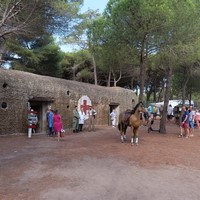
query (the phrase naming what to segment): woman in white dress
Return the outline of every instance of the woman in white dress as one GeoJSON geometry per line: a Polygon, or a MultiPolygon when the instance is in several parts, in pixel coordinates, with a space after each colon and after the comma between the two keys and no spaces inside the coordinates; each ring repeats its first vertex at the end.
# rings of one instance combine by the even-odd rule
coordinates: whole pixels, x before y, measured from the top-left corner
{"type": "Polygon", "coordinates": [[[85,120],[85,114],[83,108],[81,108],[81,110],[79,112],[79,131],[82,131],[84,122],[85,120]]]}

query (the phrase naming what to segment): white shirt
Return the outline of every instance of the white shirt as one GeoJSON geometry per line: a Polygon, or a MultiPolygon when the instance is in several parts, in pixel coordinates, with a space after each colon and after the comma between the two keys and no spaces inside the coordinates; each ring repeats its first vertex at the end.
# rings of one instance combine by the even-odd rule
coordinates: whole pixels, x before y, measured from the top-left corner
{"type": "Polygon", "coordinates": [[[110,114],[111,118],[111,120],[114,120],[116,118],[116,114],[113,110],[110,114]]]}
{"type": "Polygon", "coordinates": [[[173,109],[170,105],[167,110],[167,114],[170,115],[174,114],[173,113],[173,109]]]}
{"type": "Polygon", "coordinates": [[[85,113],[81,111],[79,111],[79,124],[84,124],[85,118],[85,113]]]}

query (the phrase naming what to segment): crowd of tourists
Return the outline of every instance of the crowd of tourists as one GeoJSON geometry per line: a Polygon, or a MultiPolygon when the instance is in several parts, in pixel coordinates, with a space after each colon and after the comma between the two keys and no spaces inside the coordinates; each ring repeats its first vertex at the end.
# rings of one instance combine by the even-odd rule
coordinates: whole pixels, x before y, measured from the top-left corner
{"type": "MultiPolygon", "coordinates": [[[[192,105],[188,106],[189,107],[183,106],[176,106],[173,108],[171,104],[168,107],[166,112],[167,116],[167,121],[170,122],[174,122],[179,125],[180,129],[180,132],[179,137],[186,137],[186,138],[195,136],[194,135],[194,128],[200,129],[200,110],[196,109],[194,109],[192,105]]],[[[163,106],[161,105],[160,107],[149,105],[147,109],[149,117],[153,119],[156,119],[158,116],[159,120],[162,116],[163,114],[163,106]]]]}
{"type": "MultiPolygon", "coordinates": [[[[93,109],[91,105],[89,108],[89,111],[88,109],[86,114],[83,109],[84,108],[80,108],[80,110],[78,110],[77,106],[75,106],[73,111],[72,128],[73,133],[75,133],[82,132],[85,121],[87,119],[86,116],[88,116],[89,123],[88,126],[88,131],[94,131],[95,129],[95,117],[97,113],[94,108],[93,109]]],[[[60,141],[60,137],[63,137],[64,135],[65,130],[63,128],[60,113],[59,115],[58,110],[53,111],[50,106],[47,111],[46,116],[48,132],[48,136],[56,136],[58,137],[58,141],[60,141]]]]}
{"type": "Polygon", "coordinates": [[[90,105],[89,110],[86,111],[87,113],[84,112],[83,107],[82,109],[81,107],[79,112],[77,107],[76,105],[73,111],[73,122],[72,127],[73,133],[77,133],[83,131],[83,126],[85,122],[87,116],[89,121],[88,127],[88,131],[94,131],[95,129],[95,118],[97,113],[95,109],[91,106],[90,105]]]}
{"type": "MultiPolygon", "coordinates": [[[[180,130],[180,132],[179,137],[183,137],[185,136],[186,138],[191,137],[194,135],[194,129],[195,127],[199,129],[200,129],[200,110],[196,109],[195,111],[192,106],[187,107],[185,106],[179,107],[181,106],[175,106],[174,109],[170,103],[166,111],[167,121],[172,122],[179,124],[180,130]]],[[[84,110],[81,106],[79,110],[78,110],[77,106],[75,106],[72,115],[73,115],[72,124],[72,129],[73,133],[78,133],[83,131],[83,128],[86,120],[88,120],[88,131],[94,131],[95,129],[95,118],[97,113],[93,107],[91,105],[87,111],[84,111],[84,110]]],[[[58,141],[60,141],[60,137],[63,137],[65,131],[62,126],[61,117],[57,110],[53,111],[49,106],[46,115],[48,134],[50,136],[56,136],[58,137],[58,141]]],[[[164,109],[163,110],[163,105],[159,106],[153,105],[149,105],[147,109],[148,115],[151,120],[151,124],[153,124],[152,122],[156,119],[161,119],[163,115],[164,109]]],[[[110,118],[112,126],[112,127],[116,127],[116,113],[114,108],[110,114],[110,118]]],[[[152,130],[150,126],[149,130],[152,130]]]]}

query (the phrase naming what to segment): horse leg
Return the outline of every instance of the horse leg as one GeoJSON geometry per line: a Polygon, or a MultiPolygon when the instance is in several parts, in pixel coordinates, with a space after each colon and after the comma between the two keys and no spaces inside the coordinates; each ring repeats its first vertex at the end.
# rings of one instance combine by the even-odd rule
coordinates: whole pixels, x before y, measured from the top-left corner
{"type": "Polygon", "coordinates": [[[120,124],[120,128],[121,140],[122,144],[124,141],[124,135],[123,137],[124,133],[124,129],[123,124],[123,123],[120,124]]]}
{"type": "Polygon", "coordinates": [[[124,125],[124,133],[123,137],[124,141],[127,141],[126,133],[127,127],[128,126],[124,125]]]}
{"type": "Polygon", "coordinates": [[[133,126],[131,126],[131,145],[135,144],[134,143],[134,136],[133,132],[134,132],[133,126]]]}
{"type": "Polygon", "coordinates": [[[123,133],[123,139],[125,143],[126,141],[126,134],[127,126],[124,124],[123,128],[124,132],[123,131],[124,135],[123,133]]]}
{"type": "Polygon", "coordinates": [[[124,138],[122,133],[121,136],[121,142],[124,143],[124,138]]]}
{"type": "Polygon", "coordinates": [[[135,131],[134,136],[135,134],[135,144],[138,145],[138,140],[139,132],[139,128],[136,128],[135,131]]]}

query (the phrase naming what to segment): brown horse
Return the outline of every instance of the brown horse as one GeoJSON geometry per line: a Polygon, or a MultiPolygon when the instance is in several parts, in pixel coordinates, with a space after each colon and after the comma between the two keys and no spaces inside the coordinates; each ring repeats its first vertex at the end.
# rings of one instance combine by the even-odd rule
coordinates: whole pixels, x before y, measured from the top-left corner
{"type": "Polygon", "coordinates": [[[130,126],[131,130],[131,144],[133,144],[134,142],[134,137],[135,139],[135,143],[137,144],[138,144],[139,128],[139,127],[141,123],[141,113],[143,113],[143,117],[144,117],[147,124],[148,119],[148,115],[144,106],[142,102],[139,102],[135,107],[133,110],[128,110],[124,112],[120,113],[119,118],[118,127],[120,131],[121,137],[121,142],[127,141],[126,140],[126,131],[128,126],[130,126]]]}
{"type": "Polygon", "coordinates": [[[118,128],[120,132],[121,138],[121,139],[122,144],[125,140],[126,142],[126,132],[127,128],[129,125],[129,119],[131,115],[132,110],[131,112],[131,110],[127,110],[125,111],[120,113],[119,118],[118,124],[118,128]]]}

